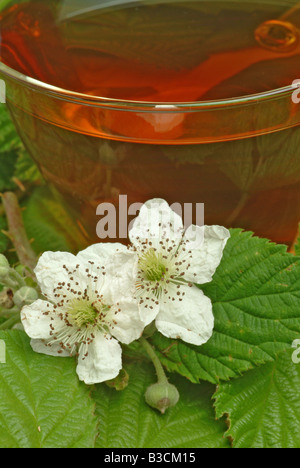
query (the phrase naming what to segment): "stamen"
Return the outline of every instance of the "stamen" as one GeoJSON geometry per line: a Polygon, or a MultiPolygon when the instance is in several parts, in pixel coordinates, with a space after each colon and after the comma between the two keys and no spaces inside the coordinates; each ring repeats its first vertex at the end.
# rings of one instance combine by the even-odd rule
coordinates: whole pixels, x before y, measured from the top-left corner
{"type": "MultiPolygon", "coordinates": [[[[192,252],[186,250],[183,238],[179,244],[173,240],[163,238],[159,243],[159,248],[149,247],[147,240],[140,249],[136,249],[140,257],[139,264],[139,270],[136,285],[137,292],[136,294],[139,299],[140,303],[152,301],[156,304],[163,294],[173,300],[177,300],[182,301],[182,294],[177,290],[184,286],[189,285],[189,282],[184,279],[186,272],[190,267],[191,256],[192,252]],[[171,293],[173,285],[177,288],[174,293],[171,293]],[[144,297],[146,293],[148,297],[144,297]]],[[[150,305],[146,303],[145,307],[150,305]]]]}
{"type": "Polygon", "coordinates": [[[162,280],[166,272],[166,267],[163,261],[162,255],[156,253],[154,249],[150,248],[145,254],[145,255],[140,258],[139,265],[140,269],[144,274],[145,279],[149,281],[158,281],[162,280]]]}

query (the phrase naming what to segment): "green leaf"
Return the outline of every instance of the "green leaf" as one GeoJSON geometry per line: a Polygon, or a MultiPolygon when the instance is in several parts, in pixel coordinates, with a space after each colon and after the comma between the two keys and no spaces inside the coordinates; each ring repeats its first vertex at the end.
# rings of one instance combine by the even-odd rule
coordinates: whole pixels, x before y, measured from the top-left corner
{"type": "Polygon", "coordinates": [[[62,358],[43,355],[33,352],[30,346],[28,337],[22,331],[11,331],[7,332],[0,332],[0,340],[5,343],[6,351],[6,364],[0,364],[0,446],[4,448],[88,448],[93,447],[97,428],[94,413],[94,404],[90,397],[88,388],[78,380],[75,370],[75,361],[71,358],[62,358]]]}
{"type": "Polygon", "coordinates": [[[7,225],[6,221],[4,217],[0,217],[0,253],[4,253],[8,246],[9,242],[9,241],[8,237],[4,234],[3,234],[2,230],[7,230],[7,225]]]}
{"type": "Polygon", "coordinates": [[[227,414],[230,425],[226,435],[233,439],[233,446],[239,448],[300,448],[300,401],[299,397],[300,379],[300,365],[292,363],[291,353],[287,352],[280,355],[277,360],[262,367],[251,371],[241,378],[220,385],[215,395],[215,403],[217,418],[227,414]]]}
{"type": "Polygon", "coordinates": [[[33,239],[33,247],[37,254],[43,253],[45,251],[71,251],[76,253],[82,248],[88,246],[88,241],[70,216],[61,204],[56,200],[47,187],[38,187],[32,194],[26,204],[23,216],[27,234],[30,239],[33,239]]]}
{"type": "Polygon", "coordinates": [[[30,183],[42,180],[41,179],[41,175],[37,167],[29,155],[26,151],[21,151],[18,160],[16,161],[14,177],[15,177],[22,182],[26,182],[30,183]]]}
{"type": "Polygon", "coordinates": [[[215,325],[213,336],[205,345],[199,347],[168,339],[157,333],[152,339],[161,360],[170,371],[176,371],[196,383],[201,379],[216,383],[222,380],[239,377],[241,373],[275,359],[278,353],[287,349],[300,331],[299,311],[300,307],[300,258],[286,252],[286,246],[278,245],[257,237],[253,237],[251,233],[232,229],[230,239],[225,249],[222,261],[211,283],[202,286],[204,293],[212,300],[215,325]]]}
{"type": "Polygon", "coordinates": [[[16,178],[23,182],[32,182],[38,180],[40,177],[37,167],[26,151],[17,132],[5,105],[0,105],[0,165],[1,169],[0,178],[0,191],[11,190],[16,189],[17,187],[13,179],[16,178]]]}
{"type": "Polygon", "coordinates": [[[216,422],[211,399],[213,388],[210,384],[194,385],[177,376],[171,380],[177,387],[181,396],[179,403],[173,408],[168,409],[165,415],[161,415],[158,411],[152,409],[145,402],[145,392],[148,386],[156,381],[152,365],[147,363],[136,363],[125,366],[130,377],[128,388],[119,393],[103,384],[97,386],[93,396],[96,402],[96,412],[100,420],[99,435],[95,445],[99,448],[216,448],[229,447],[228,441],[222,437],[226,426],[221,420],[216,422]]]}
{"type": "Polygon", "coordinates": [[[1,169],[0,176],[0,191],[5,192],[3,191],[12,190],[16,188],[16,186],[12,179],[14,176],[15,165],[18,158],[18,152],[14,150],[8,152],[0,152],[0,165],[1,169]]]}
{"type": "Polygon", "coordinates": [[[295,245],[295,253],[296,255],[300,255],[300,225],[299,223],[298,232],[298,237],[297,241],[295,245]]]}
{"type": "Polygon", "coordinates": [[[16,187],[12,179],[14,175],[14,169],[16,162],[18,158],[18,152],[22,145],[15,129],[5,105],[0,105],[0,130],[1,128],[0,137],[0,165],[1,169],[0,178],[0,191],[8,190],[12,189],[16,187]]]}
{"type": "Polygon", "coordinates": [[[0,135],[0,152],[4,152],[3,153],[22,148],[22,143],[19,137],[6,106],[4,105],[0,105],[0,126],[1,130],[0,135]]]}
{"type": "Polygon", "coordinates": [[[9,6],[12,2],[12,0],[1,0],[0,3],[0,11],[2,11],[9,6]]]}

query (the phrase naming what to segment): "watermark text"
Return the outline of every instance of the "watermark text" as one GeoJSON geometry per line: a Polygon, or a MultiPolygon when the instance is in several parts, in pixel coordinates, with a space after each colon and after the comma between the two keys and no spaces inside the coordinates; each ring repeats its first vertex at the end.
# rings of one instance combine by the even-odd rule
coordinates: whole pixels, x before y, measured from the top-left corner
{"type": "Polygon", "coordinates": [[[294,364],[299,364],[300,362],[300,339],[296,339],[292,344],[292,348],[293,348],[297,349],[293,352],[292,356],[292,360],[294,364]]]}
{"type": "Polygon", "coordinates": [[[6,102],[6,84],[4,80],[0,79],[0,103],[5,104],[6,102]]]}
{"type": "Polygon", "coordinates": [[[4,340],[0,340],[0,364],[2,364],[6,363],[6,345],[4,340]]]}
{"type": "MultiPolygon", "coordinates": [[[[203,230],[197,228],[204,226],[204,203],[185,203],[182,205],[179,203],[174,203],[170,206],[171,210],[168,207],[162,208],[160,202],[153,200],[151,203],[152,210],[148,212],[149,217],[145,220],[145,225],[139,228],[144,230],[140,235],[145,238],[150,237],[154,238],[167,237],[173,238],[175,237],[182,238],[184,225],[185,234],[190,242],[195,242],[198,244],[203,242],[203,230]],[[157,216],[152,213],[160,213],[157,216]],[[160,220],[157,219],[160,215],[160,220]]],[[[99,239],[127,239],[129,231],[133,228],[136,218],[144,203],[135,202],[128,206],[127,195],[120,195],[118,204],[108,203],[102,203],[97,206],[96,215],[101,217],[96,228],[96,232],[99,239]]]]}

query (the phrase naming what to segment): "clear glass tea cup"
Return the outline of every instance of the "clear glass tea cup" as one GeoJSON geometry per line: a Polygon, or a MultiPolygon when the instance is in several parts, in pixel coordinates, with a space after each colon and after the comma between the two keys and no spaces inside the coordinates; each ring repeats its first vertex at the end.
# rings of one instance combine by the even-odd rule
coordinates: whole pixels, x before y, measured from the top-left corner
{"type": "MultiPolygon", "coordinates": [[[[126,195],[128,205],[154,198],[164,198],[170,203],[205,203],[205,224],[216,224],[247,229],[274,241],[291,245],[296,237],[300,216],[300,106],[297,102],[297,90],[292,79],[298,79],[291,62],[300,55],[300,41],[298,35],[299,15],[295,1],[269,2],[265,10],[260,2],[253,2],[255,14],[244,37],[252,36],[246,49],[241,46],[216,52],[205,61],[180,75],[180,80],[164,71],[164,88],[152,90],[147,82],[152,72],[146,78],[139,62],[132,86],[127,85],[135,67],[124,79],[124,91],[118,83],[122,83],[122,75],[111,74],[115,88],[94,92],[90,83],[88,93],[78,88],[77,81],[89,82],[91,74],[90,55],[98,52],[99,35],[90,32],[99,26],[98,16],[101,2],[65,1],[51,0],[47,3],[37,0],[29,2],[6,2],[0,14],[0,30],[2,34],[0,49],[0,75],[6,86],[6,102],[19,134],[46,181],[60,198],[88,238],[89,242],[100,241],[96,233],[98,204],[110,202],[118,208],[120,195],[126,195]],[[272,60],[280,66],[287,63],[286,85],[244,94],[216,98],[209,90],[229,88],[226,84],[235,77],[235,90],[243,78],[243,71],[272,60]],[[201,84],[203,99],[196,99],[198,91],[190,82],[197,83],[210,66],[210,79],[201,84]],[[81,50],[80,59],[70,62],[70,50],[81,50]],[[51,36],[44,35],[51,20],[51,36]],[[178,100],[173,98],[180,95],[187,98],[178,100]],[[135,85],[141,79],[141,90],[135,85]]],[[[221,12],[229,2],[164,2],[158,1],[130,2],[130,17],[139,14],[143,7],[152,8],[149,23],[162,13],[159,8],[185,9],[186,14],[175,17],[183,31],[187,22],[195,35],[200,27],[193,19],[204,5],[215,3],[221,12]]],[[[105,14],[113,14],[118,20],[118,35],[115,24],[107,32],[116,50],[122,47],[120,23],[125,29],[123,40],[135,25],[125,28],[129,17],[123,7],[129,3],[117,1],[106,7],[105,14]]],[[[227,13],[241,8],[241,1],[230,1],[227,13]]],[[[125,51],[134,51],[135,37],[125,51]]],[[[102,51],[102,60],[109,60],[112,55],[102,51]]],[[[101,80],[101,74],[97,72],[91,81],[101,80]]],[[[223,24],[220,12],[217,21],[223,24]]]]}

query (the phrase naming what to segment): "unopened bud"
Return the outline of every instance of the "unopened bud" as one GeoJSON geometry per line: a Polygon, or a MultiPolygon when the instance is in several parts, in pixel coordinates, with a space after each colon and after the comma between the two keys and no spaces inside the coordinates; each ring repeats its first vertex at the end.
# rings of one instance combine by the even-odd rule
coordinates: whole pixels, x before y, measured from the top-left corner
{"type": "Polygon", "coordinates": [[[14,302],[17,307],[22,307],[26,305],[30,305],[38,299],[38,294],[36,290],[35,289],[30,287],[25,286],[20,289],[14,294],[14,302]]]}
{"type": "Polygon", "coordinates": [[[10,266],[8,261],[4,255],[0,254],[0,278],[4,278],[9,274],[10,270],[10,266]]]}
{"type": "Polygon", "coordinates": [[[159,410],[163,415],[167,409],[174,406],[178,403],[180,396],[178,391],[176,387],[166,381],[167,382],[159,382],[148,387],[145,396],[146,402],[152,407],[159,410]]]}

